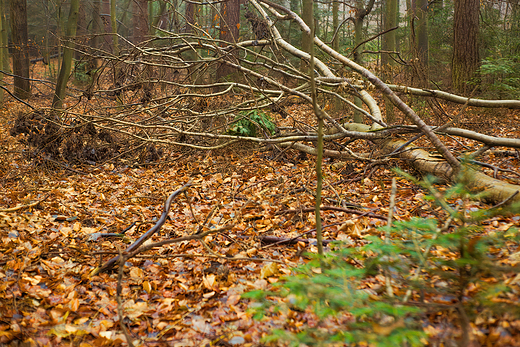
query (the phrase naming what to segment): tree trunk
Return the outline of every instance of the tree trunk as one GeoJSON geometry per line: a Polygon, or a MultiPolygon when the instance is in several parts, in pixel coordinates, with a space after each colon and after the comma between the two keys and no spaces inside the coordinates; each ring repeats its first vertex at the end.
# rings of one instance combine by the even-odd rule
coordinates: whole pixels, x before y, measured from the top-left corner
{"type": "Polygon", "coordinates": [[[336,35],[334,38],[332,46],[334,50],[339,51],[339,33],[336,33],[337,29],[338,31],[339,23],[339,4],[338,0],[333,0],[332,8],[333,22],[333,34],[335,33],[336,35]]]}
{"type": "MultiPolygon", "coordinates": [[[[85,12],[86,4],[86,0],[80,0],[81,4],[79,7],[77,26],[77,36],[79,37],[83,37],[88,34],[87,30],[88,24],[86,17],[86,10],[85,12]]],[[[74,53],[74,57],[77,61],[81,60],[81,59],[83,55],[79,50],[74,53]]]]}
{"type": "Polygon", "coordinates": [[[422,86],[426,87],[428,79],[429,59],[428,25],[427,13],[428,7],[428,0],[413,0],[414,14],[417,19],[415,27],[415,41],[416,57],[418,60],[418,73],[422,86]]]}
{"type": "Polygon", "coordinates": [[[0,15],[1,19],[0,32],[1,40],[4,44],[0,48],[2,52],[2,61],[0,61],[0,65],[2,66],[3,71],[11,72],[9,57],[8,44],[8,24],[6,16],[8,4],[7,6],[7,0],[0,0],[0,15]]]}
{"type": "MultiPolygon", "coordinates": [[[[384,31],[394,28],[398,25],[398,12],[399,0],[387,0],[384,5],[383,19],[384,23],[384,31]]],[[[383,53],[381,57],[382,72],[382,76],[386,84],[387,83],[393,83],[393,76],[396,63],[389,53],[383,53]]],[[[396,46],[397,30],[392,30],[385,34],[382,41],[382,47],[383,51],[394,52],[396,51],[396,46]]],[[[387,123],[392,123],[395,117],[393,104],[386,98],[385,99],[386,117],[387,123]]]]}
{"type": "Polygon", "coordinates": [[[454,26],[453,30],[454,36],[452,67],[452,84],[454,89],[463,94],[467,94],[472,89],[467,83],[474,80],[479,84],[477,71],[480,65],[480,60],[478,44],[479,22],[479,16],[480,0],[454,0],[454,26]]]}
{"type": "Polygon", "coordinates": [[[111,30],[113,39],[113,43],[112,47],[114,55],[118,56],[119,52],[119,43],[117,35],[117,21],[116,4],[116,0],[110,0],[110,18],[111,30]]]}
{"type": "MultiPolygon", "coordinates": [[[[363,61],[361,51],[362,53],[364,45],[360,45],[363,40],[363,27],[364,19],[372,10],[375,0],[369,0],[369,1],[365,8],[364,0],[356,0],[356,6],[354,19],[355,41],[355,47],[357,47],[354,53],[354,61],[361,66],[363,61]]],[[[361,113],[355,109],[354,114],[354,123],[362,123],[363,119],[361,113]]],[[[356,106],[361,107],[363,103],[359,97],[355,97],[355,102],[356,106]]]]}
{"type": "MultiPolygon", "coordinates": [[[[313,0],[302,0],[302,19],[309,27],[313,27],[313,0]]],[[[312,42],[312,39],[310,35],[304,32],[303,31],[302,36],[301,48],[304,52],[309,53],[312,42]]],[[[302,59],[301,62],[301,70],[304,72],[308,71],[308,62],[302,59]]]]}
{"type": "Polygon", "coordinates": [[[165,11],[166,13],[166,8],[167,2],[165,1],[161,1],[160,4],[158,13],[153,16],[152,19],[150,28],[150,32],[152,36],[155,35],[156,29],[157,26],[162,27],[162,23],[160,22],[164,17],[165,11]]]}
{"type": "Polygon", "coordinates": [[[94,49],[94,55],[99,55],[95,51],[96,49],[100,48],[100,43],[99,45],[101,30],[101,7],[99,0],[94,0],[92,4],[92,23],[91,30],[92,36],[90,44],[90,48],[94,49]]]}
{"type": "Polygon", "coordinates": [[[195,23],[195,9],[196,5],[192,2],[188,2],[187,4],[186,2],[185,14],[186,24],[184,32],[189,33],[193,32],[193,28],[192,27],[195,23]]]}
{"type": "Polygon", "coordinates": [[[58,77],[54,98],[51,106],[55,109],[61,109],[63,105],[63,100],[65,97],[66,86],[68,81],[72,65],[72,59],[74,51],[74,44],[72,40],[74,39],[76,35],[79,6],[79,0],[71,0],[70,10],[66,30],[66,40],[64,47],[62,63],[58,77]]]}
{"type": "MultiPolygon", "coordinates": [[[[4,51],[1,47],[7,46],[8,42],[4,41],[4,37],[0,33],[0,70],[5,71],[4,66],[4,51]]],[[[3,3],[2,0],[0,0],[0,30],[3,26],[3,24],[6,19],[5,18],[3,7],[3,3]]],[[[4,98],[4,90],[0,88],[0,106],[4,105],[3,104],[4,98]]],[[[4,74],[0,72],[0,87],[4,87],[3,78],[4,78],[4,74]]]]}
{"type": "Polygon", "coordinates": [[[144,41],[148,35],[149,31],[148,18],[148,4],[147,0],[133,0],[133,43],[138,44],[144,41]]]}
{"type": "Polygon", "coordinates": [[[30,98],[31,92],[29,77],[29,62],[27,16],[27,5],[26,0],[10,0],[11,37],[14,49],[13,50],[13,64],[14,84],[14,95],[22,99],[30,98]]]}
{"type": "MultiPolygon", "coordinates": [[[[239,35],[240,15],[240,0],[227,0],[222,3],[221,8],[221,13],[222,17],[220,23],[220,39],[223,41],[233,43],[237,41],[239,35]]],[[[217,74],[217,78],[220,82],[227,76],[233,72],[234,70],[225,64],[221,64],[218,69],[217,74]]],[[[224,59],[227,60],[233,59],[232,56],[224,59]]]]}
{"type": "MultiPolygon", "coordinates": [[[[112,30],[111,25],[110,15],[111,11],[111,5],[110,0],[102,0],[100,17],[102,25],[102,33],[111,33],[112,30]]],[[[108,51],[111,51],[113,44],[113,39],[111,35],[103,35],[101,42],[101,48],[108,51]]]]}

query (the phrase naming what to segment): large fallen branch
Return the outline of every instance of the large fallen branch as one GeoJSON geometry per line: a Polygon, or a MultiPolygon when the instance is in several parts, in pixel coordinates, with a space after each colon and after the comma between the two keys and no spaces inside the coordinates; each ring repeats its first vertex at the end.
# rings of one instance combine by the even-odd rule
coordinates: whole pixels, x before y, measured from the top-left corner
{"type": "MultiPolygon", "coordinates": [[[[457,175],[446,161],[438,156],[432,155],[423,149],[414,147],[411,145],[406,146],[406,140],[391,138],[383,140],[374,140],[378,145],[383,154],[388,154],[396,152],[399,148],[397,155],[400,158],[405,160],[423,173],[430,174],[449,182],[453,182],[457,180],[457,175]]],[[[501,181],[469,168],[467,173],[468,181],[468,188],[476,192],[484,193],[483,199],[493,202],[500,202],[511,198],[510,202],[520,202],[520,186],[501,181]]],[[[350,126],[359,132],[364,127],[366,131],[370,131],[370,126],[356,124],[350,126]]]]}
{"type": "Polygon", "coordinates": [[[394,91],[418,96],[433,97],[456,103],[461,104],[466,104],[470,106],[492,108],[503,108],[520,109],[520,100],[487,100],[483,99],[469,98],[437,90],[413,88],[405,86],[388,84],[388,87],[394,91]]]}

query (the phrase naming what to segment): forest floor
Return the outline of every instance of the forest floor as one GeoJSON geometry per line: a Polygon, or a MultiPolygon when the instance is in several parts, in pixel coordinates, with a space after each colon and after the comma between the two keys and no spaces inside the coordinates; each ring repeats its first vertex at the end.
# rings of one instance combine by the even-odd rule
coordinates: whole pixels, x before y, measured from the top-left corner
{"type": "MultiPolygon", "coordinates": [[[[246,291],[267,288],[293,272],[291,268],[307,261],[306,252],[316,252],[315,240],[314,193],[316,185],[315,158],[295,152],[260,151],[253,146],[237,146],[211,152],[171,151],[157,162],[134,165],[103,164],[68,167],[58,162],[31,159],[26,148],[8,133],[15,116],[24,106],[9,98],[0,111],[0,182],[2,189],[0,202],[0,344],[15,346],[111,346],[127,344],[118,317],[118,271],[91,275],[95,268],[125,249],[156,222],[163,211],[164,199],[189,181],[192,186],[173,201],[165,224],[152,238],[153,242],[191,235],[216,228],[229,227],[226,231],[208,236],[203,240],[189,240],[165,245],[129,259],[124,266],[120,298],[124,324],[134,341],[147,346],[259,346],[261,338],[275,326],[294,330],[310,317],[304,312],[288,321],[254,320],[248,309],[251,303],[240,296],[246,291]],[[105,237],[101,233],[119,233],[135,223],[122,237],[105,237]],[[290,244],[274,244],[277,239],[298,238],[290,244]],[[272,260],[278,263],[276,271],[268,271],[272,260]]],[[[352,247],[365,244],[367,235],[384,235],[378,228],[386,224],[394,166],[408,168],[397,160],[381,165],[327,160],[324,164],[324,205],[337,208],[322,211],[325,240],[344,241],[346,246],[352,247]],[[346,221],[352,221],[350,228],[344,227],[346,221]]],[[[463,120],[490,134],[520,138],[520,111],[484,111],[468,109],[463,120]]],[[[424,198],[426,191],[403,178],[398,178],[395,220],[406,220],[412,217],[434,217],[435,206],[424,198]]],[[[473,329],[481,345],[511,346],[520,341],[520,322],[503,317],[479,320],[473,329]]],[[[433,345],[451,345],[460,338],[459,322],[449,311],[433,317],[424,325],[433,345]]],[[[504,159],[490,155],[483,158],[489,163],[514,172],[498,172],[498,177],[519,184],[520,157],[504,159]]],[[[484,227],[485,232],[502,232],[520,224],[518,216],[491,219],[484,227]]],[[[445,139],[450,147],[457,153],[475,149],[477,144],[466,140],[445,139]]],[[[288,111],[296,117],[312,117],[309,108],[294,104],[288,111]]],[[[469,208],[484,209],[490,205],[474,201],[469,208]]],[[[50,105],[48,96],[31,101],[50,105]]],[[[371,283],[372,288],[385,286],[379,277],[380,283],[371,283]]],[[[508,262],[511,256],[506,252],[501,255],[508,262]]],[[[374,295],[385,295],[374,290],[374,295]]]]}

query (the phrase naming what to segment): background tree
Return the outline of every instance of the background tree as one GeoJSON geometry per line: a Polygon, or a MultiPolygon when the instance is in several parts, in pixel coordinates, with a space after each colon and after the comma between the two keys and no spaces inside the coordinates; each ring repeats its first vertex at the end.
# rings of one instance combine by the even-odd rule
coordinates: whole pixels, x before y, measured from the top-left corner
{"type": "Polygon", "coordinates": [[[480,4],[480,0],[454,0],[454,26],[453,30],[454,34],[452,68],[452,84],[455,91],[465,94],[472,88],[468,86],[468,81],[478,81],[478,70],[480,66],[480,58],[478,41],[480,4]]]}
{"type": "Polygon", "coordinates": [[[414,53],[414,57],[416,60],[415,69],[415,73],[419,79],[419,85],[423,87],[428,87],[429,57],[429,48],[428,25],[428,0],[412,0],[412,40],[414,53]]]}
{"type": "MultiPolygon", "coordinates": [[[[2,47],[7,46],[8,42],[4,41],[3,34],[2,36],[0,32],[0,70],[5,71],[4,68],[4,51],[2,47]]],[[[6,19],[4,14],[3,7],[3,2],[0,0],[0,31],[1,29],[3,24],[6,19]]],[[[3,103],[4,95],[4,90],[0,88],[0,105],[4,104],[3,103]]],[[[0,87],[4,87],[3,80],[4,74],[0,71],[0,87]]]]}
{"type": "Polygon", "coordinates": [[[27,18],[27,4],[26,0],[10,0],[11,39],[13,44],[13,51],[12,55],[13,59],[14,87],[14,94],[21,99],[26,99],[30,97],[31,93],[31,88],[29,78],[29,56],[27,18]]]}
{"type": "Polygon", "coordinates": [[[0,0],[0,16],[1,18],[0,33],[2,45],[1,44],[0,49],[2,52],[2,60],[0,63],[3,71],[9,72],[11,71],[9,58],[8,43],[8,22],[6,16],[7,11],[8,13],[8,0],[0,0]]]}
{"type": "MultiPolygon", "coordinates": [[[[313,0],[302,0],[302,20],[310,27],[314,27],[313,23],[314,19],[313,16],[313,7],[314,3],[313,0]]],[[[304,32],[302,35],[302,39],[301,46],[303,51],[310,54],[310,49],[312,41],[310,34],[304,32]]],[[[302,71],[308,71],[308,64],[305,60],[301,60],[301,67],[302,71]]]]}
{"type": "MultiPolygon", "coordinates": [[[[240,0],[227,0],[221,3],[220,33],[220,40],[231,43],[235,43],[239,37],[240,17],[240,0]]],[[[217,70],[217,78],[219,81],[234,71],[234,70],[222,63],[217,70]]],[[[226,60],[232,59],[234,52],[227,56],[226,60]]]]}
{"type": "MultiPolygon", "coordinates": [[[[338,29],[339,25],[339,1],[337,0],[333,0],[332,8],[333,24],[333,33],[336,33],[338,29]]],[[[334,50],[339,51],[339,44],[340,42],[339,37],[341,36],[336,34],[334,38],[332,46],[334,50]]]]}
{"type": "Polygon", "coordinates": [[[149,27],[148,4],[148,0],[132,0],[133,8],[132,16],[133,24],[132,28],[133,32],[133,43],[137,44],[143,42],[149,34],[149,27]]]}
{"type": "MultiPolygon", "coordinates": [[[[356,0],[355,14],[354,19],[354,26],[355,36],[354,43],[355,47],[354,56],[354,61],[362,66],[363,62],[363,57],[362,53],[364,45],[362,43],[365,38],[363,34],[363,30],[364,20],[367,15],[372,11],[375,1],[373,0],[369,0],[365,7],[365,2],[362,0],[356,0]]],[[[356,110],[354,113],[354,122],[358,123],[362,121],[362,117],[360,112],[356,110]]],[[[355,101],[356,106],[361,107],[363,102],[356,96],[355,101]]]]}
{"type": "MultiPolygon", "coordinates": [[[[391,30],[397,27],[399,16],[399,0],[389,0],[384,3],[383,22],[383,27],[384,31],[389,31],[383,36],[382,45],[383,53],[381,56],[382,76],[386,83],[393,83],[393,76],[395,72],[396,62],[389,52],[395,52],[397,47],[397,30],[391,30]]],[[[393,106],[389,100],[385,99],[385,103],[387,120],[390,123],[394,121],[394,117],[393,106]]]]}
{"type": "Polygon", "coordinates": [[[70,6],[70,10],[67,23],[65,40],[62,63],[59,73],[52,105],[53,109],[58,109],[62,108],[67,84],[71,70],[74,51],[74,45],[73,41],[76,35],[79,6],[79,0],[71,0],[70,6]]]}

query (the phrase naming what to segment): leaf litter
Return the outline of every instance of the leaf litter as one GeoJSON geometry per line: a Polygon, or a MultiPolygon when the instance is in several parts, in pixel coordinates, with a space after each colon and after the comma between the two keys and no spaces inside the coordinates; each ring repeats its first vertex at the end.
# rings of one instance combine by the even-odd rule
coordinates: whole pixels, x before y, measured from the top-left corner
{"type": "MultiPolygon", "coordinates": [[[[254,321],[248,310],[250,303],[240,295],[251,289],[266,289],[285,275],[291,275],[290,268],[306,261],[305,252],[316,252],[313,211],[315,182],[314,159],[289,150],[280,156],[274,153],[233,148],[207,153],[171,153],[173,160],[164,165],[130,166],[108,164],[73,168],[82,174],[51,164],[39,165],[20,154],[21,148],[8,133],[10,114],[3,109],[0,142],[7,159],[1,163],[3,195],[0,199],[0,344],[13,345],[17,341],[36,346],[74,345],[81,346],[106,346],[127,345],[127,339],[119,324],[117,296],[117,271],[91,276],[92,270],[125,249],[157,221],[162,212],[164,198],[190,180],[193,186],[173,201],[166,223],[150,242],[186,236],[232,224],[231,230],[207,236],[203,241],[191,240],[162,246],[129,259],[124,265],[121,294],[123,321],[135,345],[158,346],[177,346],[228,345],[259,346],[261,339],[270,329],[286,325],[283,315],[271,321],[254,321]],[[285,241],[279,244],[263,242],[264,237],[285,241]]],[[[349,246],[364,245],[366,235],[382,235],[377,228],[386,222],[374,215],[385,215],[388,211],[392,169],[398,162],[367,168],[359,164],[327,161],[325,166],[324,205],[339,207],[322,211],[325,240],[342,240],[349,246]],[[358,214],[348,213],[348,209],[357,210],[358,214]]],[[[434,209],[423,199],[425,191],[400,178],[394,219],[405,220],[414,216],[429,217],[434,209]]],[[[498,344],[503,337],[519,331],[520,321],[489,318],[477,321],[476,334],[484,334],[482,342],[498,344]]],[[[456,326],[456,315],[445,314],[441,317],[432,317],[424,330],[431,336],[439,336],[456,326]]],[[[502,232],[520,224],[519,217],[492,219],[485,232],[502,232]]],[[[290,318],[294,329],[315,319],[309,312],[293,312],[290,318]]],[[[384,279],[375,277],[364,284],[376,298],[384,284],[384,279]]],[[[496,251],[505,262],[520,263],[518,252],[496,251]]],[[[520,289],[520,279],[517,275],[503,280],[520,289]]],[[[517,159],[506,162],[513,171],[519,167],[517,159]]],[[[300,118],[307,115],[300,109],[289,109],[300,118]]],[[[509,297],[512,303],[518,303],[518,290],[509,297]]],[[[473,202],[472,209],[487,207],[483,203],[473,202]]],[[[326,323],[341,324],[341,318],[326,323]]]]}

